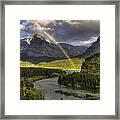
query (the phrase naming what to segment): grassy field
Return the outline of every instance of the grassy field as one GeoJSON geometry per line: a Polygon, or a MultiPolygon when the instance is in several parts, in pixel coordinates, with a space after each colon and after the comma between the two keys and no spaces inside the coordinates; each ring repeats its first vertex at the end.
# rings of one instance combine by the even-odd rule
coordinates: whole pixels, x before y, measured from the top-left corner
{"type": "Polygon", "coordinates": [[[57,60],[50,62],[41,62],[38,64],[33,64],[29,62],[27,62],[21,61],[20,63],[20,67],[31,67],[44,68],[55,69],[70,70],[80,70],[83,62],[85,60],[83,59],[75,58],[71,58],[71,59],[57,60]]]}

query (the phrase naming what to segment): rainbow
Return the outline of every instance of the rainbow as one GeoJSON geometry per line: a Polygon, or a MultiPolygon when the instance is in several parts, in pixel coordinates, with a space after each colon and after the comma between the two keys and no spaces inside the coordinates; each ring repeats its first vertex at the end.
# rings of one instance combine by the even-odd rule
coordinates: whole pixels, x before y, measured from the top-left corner
{"type": "Polygon", "coordinates": [[[50,40],[54,42],[54,43],[58,45],[58,46],[63,53],[69,61],[72,67],[73,66],[74,68],[75,65],[72,60],[71,60],[69,56],[66,52],[62,47],[63,46],[59,46],[61,45],[56,43],[58,43],[57,39],[55,38],[46,31],[44,30],[45,31],[41,31],[46,34],[49,39],[50,37],[50,40]]]}

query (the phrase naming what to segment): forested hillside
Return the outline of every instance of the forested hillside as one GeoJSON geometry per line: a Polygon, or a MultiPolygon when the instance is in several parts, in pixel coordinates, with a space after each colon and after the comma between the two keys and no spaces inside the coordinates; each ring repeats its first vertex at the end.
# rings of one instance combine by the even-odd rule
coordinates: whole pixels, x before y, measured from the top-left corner
{"type": "Polygon", "coordinates": [[[85,59],[85,63],[84,61],[81,68],[81,72],[75,72],[71,74],[66,75],[59,77],[58,82],[59,84],[74,88],[75,89],[79,89],[90,90],[90,91],[99,93],[100,85],[100,54],[98,53],[99,54],[95,54],[85,59]]]}

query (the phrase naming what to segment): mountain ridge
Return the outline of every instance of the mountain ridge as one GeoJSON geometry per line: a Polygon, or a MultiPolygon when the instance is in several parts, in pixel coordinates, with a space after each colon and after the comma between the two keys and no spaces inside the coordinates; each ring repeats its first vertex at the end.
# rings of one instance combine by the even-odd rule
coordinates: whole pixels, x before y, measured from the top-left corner
{"type": "Polygon", "coordinates": [[[40,35],[36,34],[34,35],[33,36],[33,37],[21,39],[20,48],[20,56],[21,60],[26,61],[32,62],[33,63],[37,63],[46,61],[50,61],[62,59],[67,59],[69,55],[70,58],[73,57],[80,55],[87,49],[87,47],[79,46],[73,46],[69,44],[65,43],[59,43],[55,44],[54,42],[50,41],[46,38],[40,35]]]}
{"type": "Polygon", "coordinates": [[[65,43],[54,43],[54,41],[48,40],[48,38],[42,36],[37,34],[36,34],[31,37],[22,39],[21,38],[20,45],[20,57],[21,61],[28,61],[32,63],[36,64],[40,62],[47,62],[57,60],[66,59],[76,57],[85,58],[90,56],[91,55],[98,53],[100,53],[100,35],[97,39],[97,41],[93,42],[91,46],[90,47],[82,46],[75,46],[65,43]]]}
{"type": "Polygon", "coordinates": [[[85,58],[97,53],[100,53],[100,35],[97,39],[97,41],[93,42],[91,46],[82,54],[81,53],[80,57],[84,57],[85,58]]]}

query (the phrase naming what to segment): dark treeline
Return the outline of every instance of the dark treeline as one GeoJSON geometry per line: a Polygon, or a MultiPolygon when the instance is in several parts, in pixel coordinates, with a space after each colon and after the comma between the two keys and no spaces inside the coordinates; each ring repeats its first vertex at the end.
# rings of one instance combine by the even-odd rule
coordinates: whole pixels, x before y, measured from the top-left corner
{"type": "Polygon", "coordinates": [[[100,84],[100,54],[96,54],[91,56],[87,58],[86,58],[82,65],[81,72],[75,72],[71,74],[62,76],[59,77],[58,82],[59,84],[63,85],[77,89],[79,89],[90,90],[94,92],[98,92],[99,94],[100,84]]]}
{"type": "Polygon", "coordinates": [[[30,67],[30,68],[25,67],[27,68],[23,67],[25,68],[21,67],[20,70],[20,77],[28,77],[26,78],[30,77],[28,78],[38,76],[51,77],[62,75],[66,74],[66,72],[62,70],[54,69],[39,68],[34,68],[30,67]]]}

